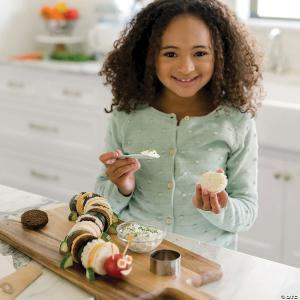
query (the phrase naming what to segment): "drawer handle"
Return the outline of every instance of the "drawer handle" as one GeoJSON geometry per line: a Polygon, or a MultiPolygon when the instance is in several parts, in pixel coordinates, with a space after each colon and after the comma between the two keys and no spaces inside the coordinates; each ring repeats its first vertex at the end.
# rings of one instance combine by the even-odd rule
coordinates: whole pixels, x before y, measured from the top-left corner
{"type": "Polygon", "coordinates": [[[288,181],[292,179],[292,175],[290,174],[285,174],[284,178],[285,178],[286,181],[288,181]]]}
{"type": "Polygon", "coordinates": [[[25,85],[23,82],[19,82],[11,81],[11,80],[7,82],[7,85],[11,88],[15,88],[24,89],[25,85]]]}
{"type": "Polygon", "coordinates": [[[42,125],[39,125],[32,122],[30,122],[29,125],[30,128],[36,130],[43,131],[58,132],[59,130],[59,128],[57,127],[50,127],[42,125]]]}
{"type": "Polygon", "coordinates": [[[63,92],[64,95],[67,96],[72,96],[81,97],[82,95],[81,91],[79,90],[72,91],[67,89],[64,89],[63,92]]]}
{"type": "Polygon", "coordinates": [[[30,170],[30,172],[31,176],[41,179],[53,181],[59,181],[59,176],[55,175],[50,175],[39,173],[34,170],[30,170]]]}
{"type": "Polygon", "coordinates": [[[274,175],[275,178],[278,179],[283,175],[279,172],[276,172],[274,175]]]}

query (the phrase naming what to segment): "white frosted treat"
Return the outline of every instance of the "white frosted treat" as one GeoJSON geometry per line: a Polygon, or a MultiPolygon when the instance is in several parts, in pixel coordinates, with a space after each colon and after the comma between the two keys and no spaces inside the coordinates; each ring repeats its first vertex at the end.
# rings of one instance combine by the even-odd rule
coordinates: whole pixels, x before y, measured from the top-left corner
{"type": "MultiPolygon", "coordinates": [[[[93,235],[93,236],[98,237],[99,237],[99,232],[97,235],[97,229],[96,229],[88,224],[86,223],[91,223],[93,222],[88,222],[84,221],[86,222],[80,222],[74,225],[69,232],[68,235],[72,232],[79,230],[83,230],[87,231],[93,235]]],[[[100,228],[98,228],[98,229],[100,233],[100,228]]],[[[98,226],[94,224],[96,227],[98,226]]]]}
{"type": "Polygon", "coordinates": [[[140,153],[143,155],[153,157],[159,158],[161,156],[157,154],[156,150],[150,149],[149,150],[145,150],[140,153]]]}
{"type": "Polygon", "coordinates": [[[92,264],[93,271],[100,275],[104,275],[107,274],[107,273],[104,267],[106,259],[111,256],[112,256],[112,253],[111,244],[113,244],[113,250],[114,254],[119,254],[119,250],[118,246],[113,243],[109,242],[105,242],[96,252],[93,259],[92,264]]]}
{"type": "Polygon", "coordinates": [[[105,243],[105,241],[101,239],[94,239],[85,246],[82,253],[81,258],[82,264],[85,269],[88,267],[88,260],[90,257],[91,253],[93,250],[97,245],[105,243]]]}
{"type": "Polygon", "coordinates": [[[227,184],[227,178],[225,174],[217,172],[208,172],[204,174],[203,174],[199,181],[200,184],[202,189],[206,189],[211,193],[219,193],[226,188],[227,184]]]}

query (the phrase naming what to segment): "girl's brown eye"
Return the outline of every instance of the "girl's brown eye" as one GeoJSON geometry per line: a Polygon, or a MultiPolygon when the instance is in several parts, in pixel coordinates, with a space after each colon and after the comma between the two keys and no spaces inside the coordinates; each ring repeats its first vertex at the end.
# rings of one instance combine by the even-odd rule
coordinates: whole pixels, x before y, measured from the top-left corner
{"type": "Polygon", "coordinates": [[[202,52],[198,52],[194,55],[199,56],[203,56],[208,53],[202,52]],[[198,54],[200,55],[197,55],[198,54]]]}
{"type": "Polygon", "coordinates": [[[171,52],[163,54],[168,57],[174,57],[174,55],[177,55],[173,52],[171,52]]]}

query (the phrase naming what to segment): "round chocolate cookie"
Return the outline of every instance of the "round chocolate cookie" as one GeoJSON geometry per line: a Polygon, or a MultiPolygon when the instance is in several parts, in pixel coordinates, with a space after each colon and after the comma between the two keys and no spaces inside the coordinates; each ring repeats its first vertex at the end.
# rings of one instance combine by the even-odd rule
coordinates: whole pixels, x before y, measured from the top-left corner
{"type": "Polygon", "coordinates": [[[34,209],[33,210],[29,210],[22,214],[21,217],[21,221],[22,225],[29,229],[35,230],[38,229],[45,227],[48,222],[48,216],[46,212],[40,210],[34,209]]]}

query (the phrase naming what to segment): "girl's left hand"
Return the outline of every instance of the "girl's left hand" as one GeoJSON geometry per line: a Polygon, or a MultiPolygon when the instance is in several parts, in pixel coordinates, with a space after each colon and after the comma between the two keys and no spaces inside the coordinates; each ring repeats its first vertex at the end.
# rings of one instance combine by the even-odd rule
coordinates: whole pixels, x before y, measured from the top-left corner
{"type": "MultiPolygon", "coordinates": [[[[215,193],[209,193],[207,189],[201,189],[201,185],[199,183],[196,187],[196,193],[193,198],[193,205],[197,208],[201,209],[205,211],[211,211],[215,213],[215,214],[219,214],[221,212],[221,208],[223,208],[227,206],[228,200],[228,195],[226,191],[224,190],[217,194],[215,193]]],[[[216,172],[223,173],[224,173],[224,171],[220,169],[216,172]]]]}

